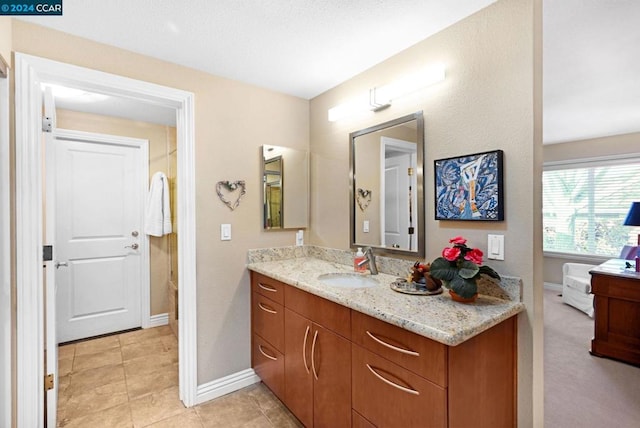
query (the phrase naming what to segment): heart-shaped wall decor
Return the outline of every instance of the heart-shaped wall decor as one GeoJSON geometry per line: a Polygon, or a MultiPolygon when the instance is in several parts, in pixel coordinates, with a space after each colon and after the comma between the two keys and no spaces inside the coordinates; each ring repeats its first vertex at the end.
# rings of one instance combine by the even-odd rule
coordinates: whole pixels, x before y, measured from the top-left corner
{"type": "Polygon", "coordinates": [[[246,186],[244,180],[240,180],[236,181],[219,181],[216,186],[216,191],[218,196],[220,200],[232,210],[238,207],[242,198],[246,192],[246,186]]]}
{"type": "Polygon", "coordinates": [[[369,205],[371,201],[372,191],[359,188],[357,190],[356,200],[362,212],[363,211],[364,212],[369,205]]]}

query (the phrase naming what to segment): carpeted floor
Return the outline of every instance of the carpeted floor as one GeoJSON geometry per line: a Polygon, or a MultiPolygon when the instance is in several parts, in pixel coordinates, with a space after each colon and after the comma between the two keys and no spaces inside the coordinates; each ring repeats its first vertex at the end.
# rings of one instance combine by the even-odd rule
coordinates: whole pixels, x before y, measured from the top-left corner
{"type": "Polygon", "coordinates": [[[640,368],[606,358],[593,357],[589,352],[593,331],[594,321],[582,312],[562,303],[557,291],[545,289],[544,294],[545,399],[545,428],[606,428],[610,427],[623,428],[640,428],[640,368]]]}

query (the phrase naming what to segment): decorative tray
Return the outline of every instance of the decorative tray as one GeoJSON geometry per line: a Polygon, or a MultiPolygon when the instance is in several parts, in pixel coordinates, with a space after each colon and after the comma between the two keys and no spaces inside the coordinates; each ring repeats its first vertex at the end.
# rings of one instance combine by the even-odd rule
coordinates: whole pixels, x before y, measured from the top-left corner
{"type": "Polygon", "coordinates": [[[422,284],[407,281],[407,279],[399,278],[390,284],[390,288],[395,291],[406,294],[415,295],[437,295],[443,293],[442,287],[432,291],[429,290],[422,284]]]}

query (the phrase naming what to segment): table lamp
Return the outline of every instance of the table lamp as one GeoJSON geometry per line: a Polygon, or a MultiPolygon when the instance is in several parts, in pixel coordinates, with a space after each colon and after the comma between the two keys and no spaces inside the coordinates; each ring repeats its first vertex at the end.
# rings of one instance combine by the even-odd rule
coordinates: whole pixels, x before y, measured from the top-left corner
{"type": "MultiPolygon", "coordinates": [[[[626,218],[623,224],[629,226],[640,226],[640,202],[633,202],[628,213],[626,218]]],[[[640,273],[640,234],[638,234],[638,241],[636,250],[635,265],[635,271],[640,273]]]]}

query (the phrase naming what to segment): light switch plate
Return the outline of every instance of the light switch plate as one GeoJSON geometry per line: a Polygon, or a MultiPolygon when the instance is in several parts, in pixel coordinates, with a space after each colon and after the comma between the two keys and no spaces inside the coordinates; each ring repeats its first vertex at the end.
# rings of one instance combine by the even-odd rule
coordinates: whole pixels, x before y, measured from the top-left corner
{"type": "Polygon", "coordinates": [[[221,232],[220,239],[223,241],[230,241],[231,239],[231,224],[221,224],[221,232]]]}
{"type": "Polygon", "coordinates": [[[504,235],[498,235],[488,234],[488,245],[487,258],[497,260],[504,260],[504,235]]]}
{"type": "Polygon", "coordinates": [[[368,220],[364,220],[363,223],[363,233],[369,233],[369,222],[368,220]]]}

